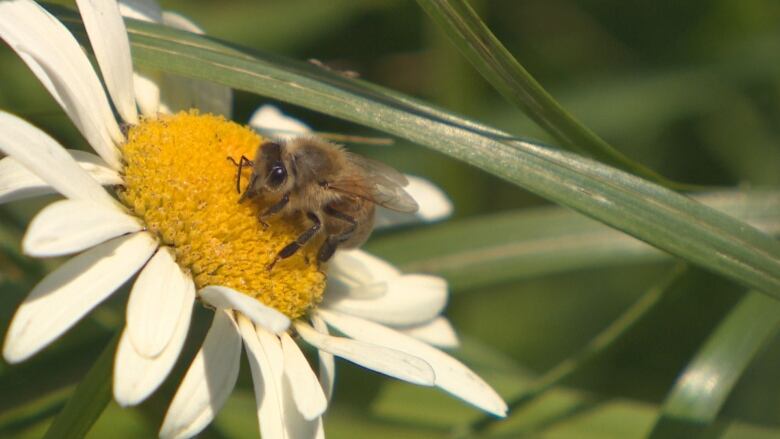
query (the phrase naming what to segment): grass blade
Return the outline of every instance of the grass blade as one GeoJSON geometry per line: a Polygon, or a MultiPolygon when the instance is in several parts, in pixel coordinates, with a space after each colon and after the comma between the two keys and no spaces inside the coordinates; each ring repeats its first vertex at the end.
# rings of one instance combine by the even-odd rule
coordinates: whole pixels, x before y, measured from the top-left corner
{"type": "MultiPolygon", "coordinates": [[[[603,352],[619,338],[627,333],[630,328],[652,310],[666,292],[670,290],[685,273],[687,269],[683,263],[675,267],[656,285],[649,289],[633,304],[588,342],[582,349],[565,359],[536,379],[522,392],[507,401],[510,416],[521,408],[537,399],[574,374],[586,364],[603,352]]],[[[484,431],[500,419],[490,416],[484,416],[476,421],[472,422],[462,430],[471,434],[484,431]]]]}
{"type": "Polygon", "coordinates": [[[680,426],[704,426],[712,422],[740,377],[760,349],[775,333],[780,325],[780,303],[754,291],[745,295],[707,340],[695,357],[680,375],[664,404],[661,417],[654,429],[654,437],[667,437],[680,426]]]}
{"type": "MultiPolygon", "coordinates": [[[[369,242],[367,248],[401,266],[405,271],[433,273],[446,277],[454,290],[458,291],[576,270],[616,267],[669,260],[669,255],[633,238],[569,210],[558,207],[541,207],[511,211],[452,221],[423,228],[376,237],[369,242]]],[[[771,235],[780,234],[780,191],[725,191],[698,195],[696,200],[748,223],[771,235]]]]}
{"type": "MultiPolygon", "coordinates": [[[[409,98],[360,81],[350,80],[307,64],[259,53],[251,54],[208,38],[150,24],[127,20],[134,60],[141,67],[164,70],[189,77],[219,82],[234,88],[268,96],[391,133],[464,161],[557,203],[570,207],[661,249],[780,299],[780,244],[754,228],[674,192],[606,165],[541,145],[519,140],[497,130],[446,113],[409,98]]],[[[57,10],[58,15],[79,33],[77,18],[57,10]]]]}
{"type": "Polygon", "coordinates": [[[563,145],[574,151],[585,153],[601,161],[624,169],[651,180],[670,187],[680,188],[684,186],[669,180],[637,162],[631,160],[577,120],[558,103],[513,56],[500,42],[465,0],[418,0],[419,5],[447,35],[452,42],[491,85],[507,100],[521,109],[529,117],[563,145]]]}
{"type": "Polygon", "coordinates": [[[100,416],[111,399],[112,389],[111,380],[114,355],[119,338],[118,334],[110,341],[87,374],[75,390],[73,394],[47,431],[43,439],[54,439],[83,438],[100,416]]]}

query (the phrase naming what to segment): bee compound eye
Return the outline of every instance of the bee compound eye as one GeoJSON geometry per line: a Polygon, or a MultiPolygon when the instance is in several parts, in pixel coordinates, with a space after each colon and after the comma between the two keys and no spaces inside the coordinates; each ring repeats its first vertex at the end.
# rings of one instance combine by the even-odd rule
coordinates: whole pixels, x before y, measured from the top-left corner
{"type": "Polygon", "coordinates": [[[287,173],[284,167],[280,166],[274,166],[271,170],[268,177],[268,183],[273,187],[277,187],[281,185],[285,180],[287,176],[287,173]]]}

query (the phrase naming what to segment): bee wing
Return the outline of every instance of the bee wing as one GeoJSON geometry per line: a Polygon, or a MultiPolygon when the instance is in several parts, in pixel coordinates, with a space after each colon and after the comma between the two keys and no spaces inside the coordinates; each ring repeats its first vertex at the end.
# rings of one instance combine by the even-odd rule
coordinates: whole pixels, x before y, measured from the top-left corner
{"type": "Polygon", "coordinates": [[[409,183],[406,177],[401,173],[395,169],[381,162],[377,161],[361,156],[355,154],[347,153],[347,160],[353,165],[363,170],[368,175],[377,180],[386,180],[399,186],[407,186],[409,183]]]}
{"type": "Polygon", "coordinates": [[[419,207],[417,203],[400,185],[385,178],[373,178],[369,176],[366,178],[361,178],[345,179],[328,183],[328,188],[332,190],[364,199],[386,208],[399,212],[410,213],[416,212],[419,207]]]}

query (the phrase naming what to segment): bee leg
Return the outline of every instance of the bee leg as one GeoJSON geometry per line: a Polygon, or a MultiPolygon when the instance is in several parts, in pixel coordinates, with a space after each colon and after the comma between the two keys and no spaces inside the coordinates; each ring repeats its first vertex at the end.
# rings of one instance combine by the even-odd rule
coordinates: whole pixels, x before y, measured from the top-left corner
{"type": "Polygon", "coordinates": [[[253,173],[248,184],[246,188],[239,198],[238,203],[242,203],[245,199],[250,197],[255,193],[252,189],[258,177],[254,174],[253,173]]]}
{"type": "MultiPolygon", "coordinates": [[[[241,194],[241,187],[240,185],[242,172],[244,166],[252,166],[255,164],[250,160],[246,156],[242,155],[237,163],[232,157],[228,156],[227,160],[231,161],[238,169],[237,170],[236,185],[237,193],[241,194]]],[[[252,180],[247,188],[248,190],[256,179],[257,178],[253,176],[252,180]]],[[[246,195],[246,190],[240,199],[239,202],[243,200],[246,195]]]]}
{"type": "Polygon", "coordinates": [[[321,247],[318,254],[318,260],[321,262],[325,262],[331,258],[337,249],[338,245],[350,239],[357,227],[357,223],[354,218],[328,205],[324,209],[325,213],[333,217],[349,223],[351,225],[344,231],[337,235],[332,235],[328,237],[321,247]]]}
{"type": "Polygon", "coordinates": [[[293,255],[313,237],[321,228],[321,222],[318,216],[312,212],[308,212],[307,216],[313,223],[313,225],[299,236],[296,240],[292,242],[279,251],[273,262],[268,267],[269,272],[280,259],[285,259],[290,257],[293,255]]]}
{"type": "Polygon", "coordinates": [[[284,194],[280,201],[269,207],[260,215],[259,219],[264,229],[267,229],[270,225],[265,221],[270,217],[282,210],[289,202],[290,192],[284,194]]]}
{"type": "Polygon", "coordinates": [[[318,261],[321,263],[327,262],[333,255],[337,249],[338,243],[335,236],[330,236],[325,241],[320,248],[318,252],[318,261]]]}
{"type": "Polygon", "coordinates": [[[319,249],[318,256],[318,262],[327,262],[333,255],[340,244],[348,240],[352,236],[357,224],[353,224],[347,231],[341,234],[329,236],[319,249]]]}

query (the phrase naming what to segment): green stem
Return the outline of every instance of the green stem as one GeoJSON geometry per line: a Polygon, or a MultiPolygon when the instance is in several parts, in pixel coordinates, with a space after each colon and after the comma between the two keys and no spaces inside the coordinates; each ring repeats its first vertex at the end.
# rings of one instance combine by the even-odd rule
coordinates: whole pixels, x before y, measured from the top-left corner
{"type": "MultiPolygon", "coordinates": [[[[683,264],[678,264],[656,285],[644,293],[635,303],[590,341],[582,350],[567,358],[531,383],[530,387],[508,402],[509,414],[531,402],[569,377],[612,344],[646,314],[653,309],[663,296],[680,278],[687,270],[687,266],[683,264]]],[[[463,428],[458,436],[482,432],[501,419],[489,415],[485,415],[463,428]]]]}
{"type": "Polygon", "coordinates": [[[119,338],[118,331],[105,348],[84,378],[79,384],[63,409],[55,419],[45,434],[44,439],[56,439],[83,438],[104,411],[112,396],[112,387],[111,380],[113,368],[113,361],[119,338]]]}

